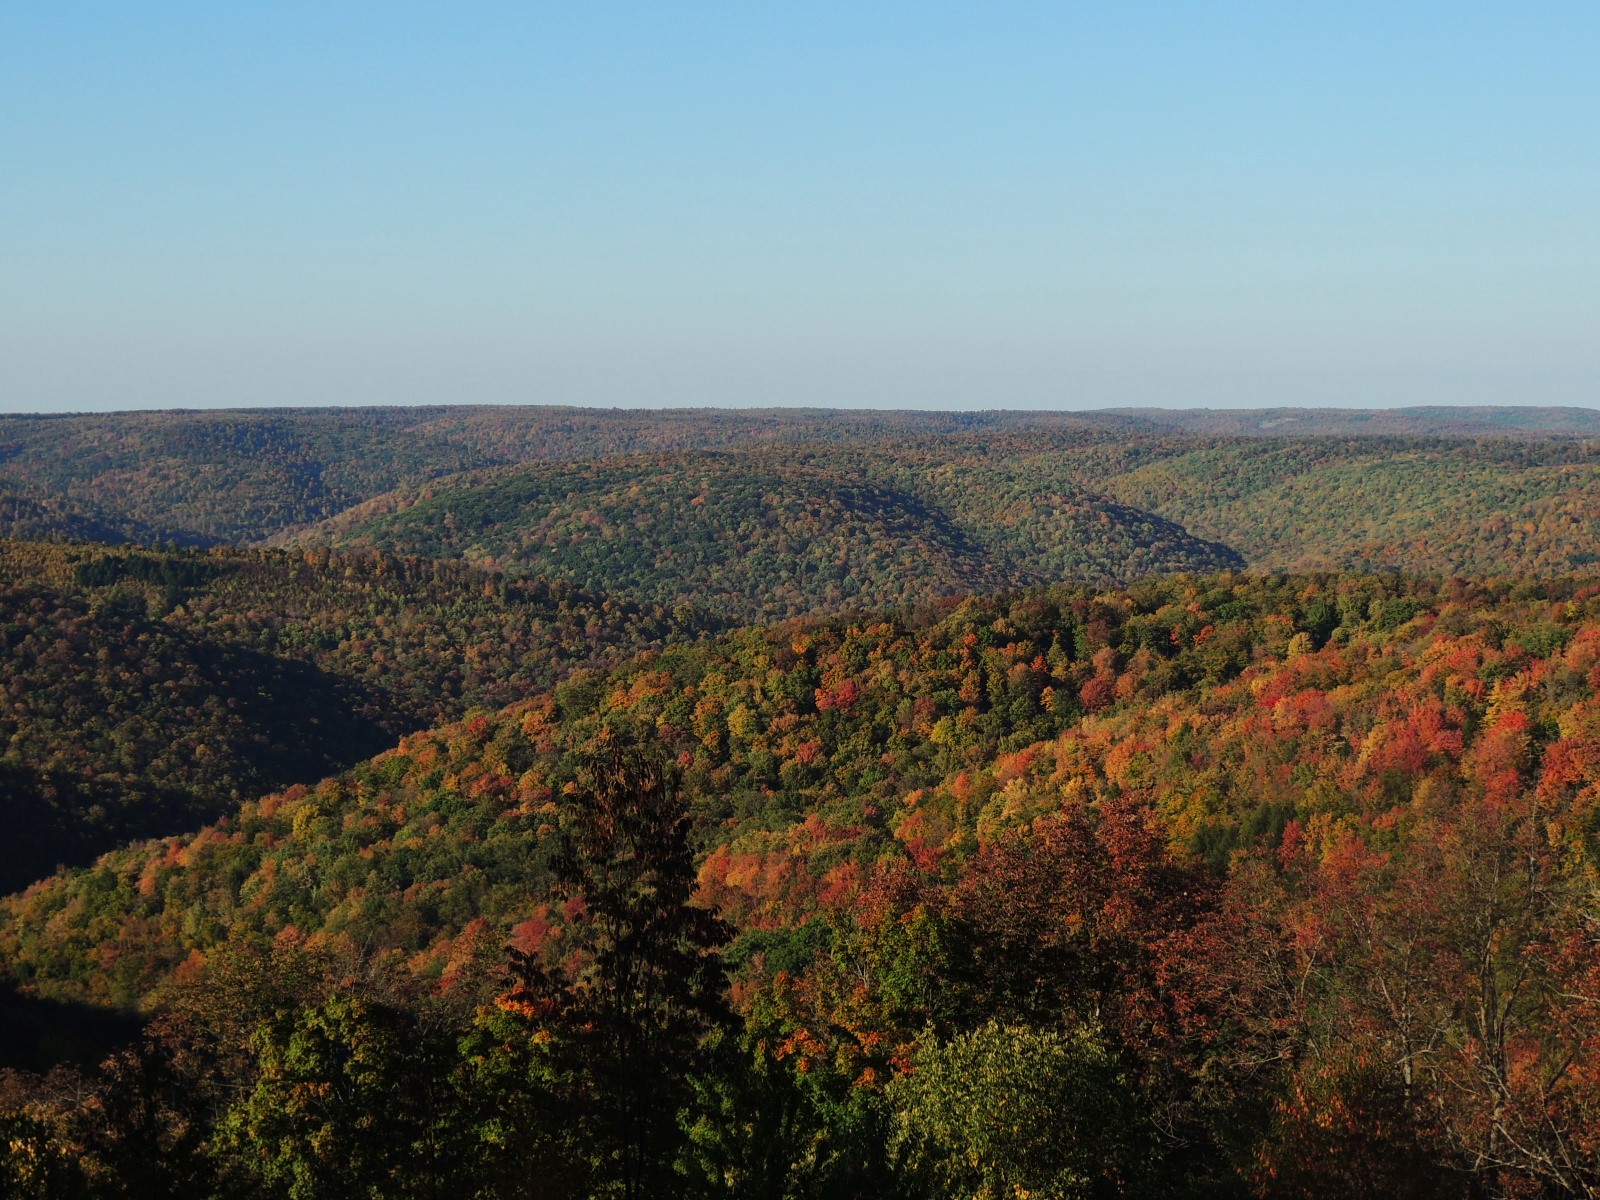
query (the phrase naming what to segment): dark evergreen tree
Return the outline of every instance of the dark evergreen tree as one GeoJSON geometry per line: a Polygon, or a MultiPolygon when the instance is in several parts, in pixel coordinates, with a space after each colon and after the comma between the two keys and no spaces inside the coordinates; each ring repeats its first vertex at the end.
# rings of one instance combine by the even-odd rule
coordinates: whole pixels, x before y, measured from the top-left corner
{"type": "Polygon", "coordinates": [[[711,912],[690,903],[696,873],[689,839],[691,817],[672,763],[651,743],[606,729],[587,753],[577,788],[567,798],[556,892],[575,915],[576,957],[557,967],[530,953],[513,952],[514,989],[501,1003],[526,1015],[546,1049],[572,1116],[586,1127],[591,1195],[634,1198],[669,1194],[685,1185],[673,1168],[685,1140],[680,1114],[693,1099],[691,1082],[710,1032],[729,1023],[718,947],[727,939],[722,922],[711,912]]]}

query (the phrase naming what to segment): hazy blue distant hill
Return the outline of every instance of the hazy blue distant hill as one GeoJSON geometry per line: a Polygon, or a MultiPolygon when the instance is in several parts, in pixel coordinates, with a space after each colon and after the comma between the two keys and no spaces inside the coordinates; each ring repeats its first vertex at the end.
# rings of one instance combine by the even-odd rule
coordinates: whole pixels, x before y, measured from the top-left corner
{"type": "Polygon", "coordinates": [[[1421,406],[1391,409],[1281,408],[1259,409],[1115,409],[1084,415],[1097,416],[1125,416],[1171,430],[1218,435],[1255,436],[1365,435],[1384,436],[1600,436],[1600,410],[1574,407],[1496,406],[1421,406]]]}

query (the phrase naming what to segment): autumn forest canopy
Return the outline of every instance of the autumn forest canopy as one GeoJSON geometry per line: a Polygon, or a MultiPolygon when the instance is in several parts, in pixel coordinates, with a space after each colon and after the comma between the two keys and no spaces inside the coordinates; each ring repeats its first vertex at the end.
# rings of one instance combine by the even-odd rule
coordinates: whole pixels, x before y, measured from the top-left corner
{"type": "Polygon", "coordinates": [[[1600,1196],[1600,415],[1577,409],[1009,412],[643,411],[481,407],[0,416],[0,806],[0,1196],[230,1200],[445,1197],[997,1200],[1123,1196],[1511,1200],[1600,1196]]]}

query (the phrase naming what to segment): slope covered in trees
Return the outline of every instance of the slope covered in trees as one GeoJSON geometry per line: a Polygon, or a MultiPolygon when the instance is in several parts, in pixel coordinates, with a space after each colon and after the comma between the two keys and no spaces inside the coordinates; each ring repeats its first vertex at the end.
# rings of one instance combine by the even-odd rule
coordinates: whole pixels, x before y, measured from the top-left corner
{"type": "Polygon", "coordinates": [[[7,542],[0,544],[0,674],[5,690],[0,716],[0,790],[11,835],[0,858],[0,887],[12,890],[66,862],[81,862],[123,840],[193,827],[273,788],[320,778],[378,752],[402,734],[458,716],[474,705],[498,707],[555,681],[566,668],[697,632],[692,614],[602,600],[565,585],[512,580],[469,567],[375,556],[223,550],[204,553],[7,542]]]}
{"type": "Polygon", "coordinates": [[[1600,562],[1600,443],[1453,442],[1394,440],[1318,439],[1290,442],[1220,443],[1160,457],[1106,480],[1105,490],[1236,548],[1256,567],[1271,569],[1397,570],[1463,575],[1593,573],[1600,562]]]}
{"type": "Polygon", "coordinates": [[[138,526],[159,538],[200,545],[255,541],[325,518],[404,484],[476,468],[529,461],[578,461],[609,454],[776,443],[878,440],[957,433],[974,429],[1046,426],[1072,429],[1148,427],[1128,417],[1085,418],[1074,414],[847,413],[818,410],[595,410],[560,407],[459,407],[142,412],[48,416],[0,415],[0,485],[32,500],[63,502],[74,511],[93,512],[116,526],[138,526]]]}
{"type": "MultiPolygon", "coordinates": [[[[397,488],[468,470],[536,461],[573,462],[626,453],[663,453],[769,444],[826,446],[873,444],[889,454],[920,439],[1036,437],[1062,445],[1081,442],[1138,443],[1168,457],[1223,440],[1240,446],[1262,438],[1280,442],[1312,436],[1426,439],[1512,438],[1537,447],[1600,436],[1600,416],[1591,410],[1520,408],[1369,410],[1150,410],[1077,413],[1023,412],[940,413],[803,410],[699,410],[647,411],[465,406],[457,407],[144,412],[42,416],[0,415],[0,490],[16,499],[0,503],[0,520],[20,503],[46,506],[14,531],[27,537],[60,533],[101,538],[80,523],[90,521],[122,538],[202,544],[260,541],[330,517],[397,488]],[[54,528],[40,514],[66,522],[54,528]]],[[[1098,492],[1104,476],[1081,472],[1073,482],[1098,492]]]]}
{"type": "Polygon", "coordinates": [[[137,522],[123,519],[109,519],[87,507],[76,507],[56,497],[36,498],[0,491],[0,538],[25,541],[62,540],[118,544],[133,540],[154,540],[154,531],[137,522]]]}
{"type": "Polygon", "coordinates": [[[848,603],[886,604],[934,595],[1063,581],[1122,583],[1150,574],[1248,563],[1259,568],[1399,570],[1466,575],[1592,573],[1600,569],[1600,448],[1594,443],[1388,439],[1230,440],[1108,437],[1092,432],[1037,431],[1005,435],[603,459],[580,464],[522,466],[460,476],[385,495],[296,536],[297,543],[366,546],[437,557],[465,557],[666,602],[691,596],[745,618],[827,611],[848,603]]]}
{"type": "Polygon", "coordinates": [[[0,418],[0,668],[0,890],[34,884],[0,903],[0,1063],[49,1071],[0,1071],[0,1194],[33,1197],[512,1197],[844,1197],[1157,1196],[1561,1198],[1600,1194],[1600,446],[1580,410],[1076,414],[640,413],[478,408],[0,418]],[[290,546],[153,549],[160,540],[290,546]]]}
{"type": "Polygon", "coordinates": [[[446,481],[373,503],[302,536],[302,544],[334,543],[436,557],[473,559],[665,603],[693,599],[731,615],[781,616],[853,605],[878,605],[1071,578],[1103,583],[1158,572],[1213,569],[1241,563],[1228,548],[1199,541],[1168,521],[1095,496],[1060,474],[1021,480],[1031,465],[901,451],[898,455],[874,447],[833,452],[795,449],[604,459],[582,464],[514,468],[446,481]]]}
{"type": "MultiPolygon", "coordinates": [[[[458,1160],[583,1168],[540,1105],[561,1103],[565,1017],[620,940],[596,933],[596,907],[623,879],[606,851],[571,857],[597,811],[593,755],[611,727],[675,760],[693,824],[698,899],[725,920],[729,1057],[683,1062],[678,1133],[658,1127],[648,1166],[686,1195],[1257,1194],[1263,1196],[1593,1195],[1600,1108],[1596,814],[1600,809],[1600,590],[1575,583],[1474,585],[1372,577],[1223,577],[1149,581],[1122,593],[1068,588],[950,604],[912,616],[797,622],[643,654],[617,668],[575,674],[551,694],[424,734],[324,785],[274,795],[197,834],[129,848],[7,901],[3,945],[17,977],[40,995],[162,1007],[234,1038],[238,1094],[268,1098],[223,1114],[217,1152],[272,1153],[310,1173],[364,1167],[361,1113],[399,1080],[490,1109],[452,1125],[458,1160]],[[371,1088],[317,1118],[350,1148],[324,1161],[291,1125],[262,1125],[271,1098],[309,1094],[358,1045],[371,1088]],[[280,991],[240,990],[219,1015],[219,984],[253,970],[280,991]],[[286,998],[293,963],[315,981],[286,998]],[[510,982],[497,974],[505,942],[516,950],[510,982]],[[432,1043],[405,1028],[455,1030],[432,1043]]],[[[24,1105],[42,1161],[74,1134],[36,1090],[24,1105]]],[[[422,1194],[441,1178],[422,1126],[401,1156],[422,1194]]],[[[669,939],[656,962],[681,961],[691,942],[669,939]]]]}

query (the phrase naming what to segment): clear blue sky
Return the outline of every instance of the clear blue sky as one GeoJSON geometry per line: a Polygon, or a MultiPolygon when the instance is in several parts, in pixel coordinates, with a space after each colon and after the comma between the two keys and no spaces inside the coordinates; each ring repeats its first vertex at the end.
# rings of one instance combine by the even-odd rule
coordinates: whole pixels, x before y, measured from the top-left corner
{"type": "Polygon", "coordinates": [[[299,3],[15,3],[0,6],[0,409],[441,401],[963,407],[1457,403],[1600,404],[1600,3],[1568,3],[862,3],[299,3]]]}

